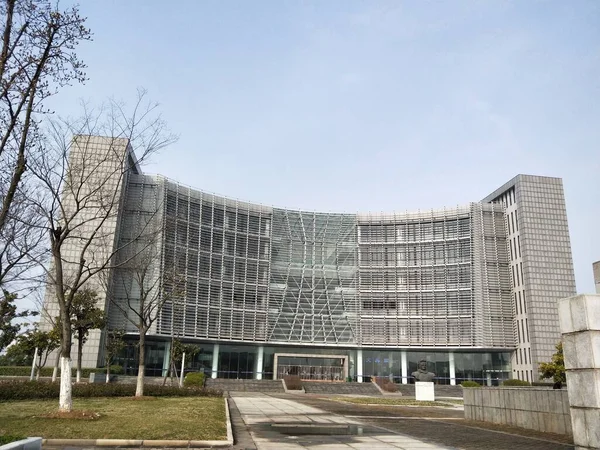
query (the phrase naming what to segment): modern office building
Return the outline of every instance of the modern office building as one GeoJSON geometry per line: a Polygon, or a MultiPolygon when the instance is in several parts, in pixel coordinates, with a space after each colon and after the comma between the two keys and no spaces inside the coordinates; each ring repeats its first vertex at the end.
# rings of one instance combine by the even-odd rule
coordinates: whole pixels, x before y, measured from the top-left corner
{"type": "MultiPolygon", "coordinates": [[[[163,296],[164,304],[147,336],[146,373],[160,376],[168,367],[171,337],[197,344],[202,350],[188,363],[191,370],[202,370],[216,378],[277,378],[295,373],[306,379],[342,380],[348,377],[362,382],[373,376],[385,376],[406,384],[422,358],[441,383],[454,384],[468,378],[495,383],[505,378],[537,379],[537,364],[550,358],[559,339],[557,300],[576,294],[562,183],[558,178],[519,175],[481,201],[441,210],[380,214],[340,214],[290,210],[243,202],[194,189],[161,177],[143,174],[132,157],[127,157],[128,173],[122,180],[118,219],[114,224],[113,248],[123,248],[118,261],[135,261],[134,253],[148,244],[132,245],[140,231],[152,225],[157,235],[151,258],[143,258],[149,269],[147,278],[157,297],[163,296]]],[[[141,291],[132,263],[124,263],[112,271],[102,299],[109,316],[109,328],[126,330],[132,345],[136,339],[136,328],[125,318],[124,308],[118,308],[141,291]]],[[[86,347],[84,363],[92,367],[103,364],[103,338],[98,332],[86,347]]],[[[137,369],[135,345],[128,346],[119,361],[130,374],[137,369]]],[[[117,142],[114,155],[133,151],[127,142],[117,142]]],[[[88,137],[88,145],[100,145],[104,138],[88,137]]],[[[82,158],[75,145],[70,159],[82,158]]]]}

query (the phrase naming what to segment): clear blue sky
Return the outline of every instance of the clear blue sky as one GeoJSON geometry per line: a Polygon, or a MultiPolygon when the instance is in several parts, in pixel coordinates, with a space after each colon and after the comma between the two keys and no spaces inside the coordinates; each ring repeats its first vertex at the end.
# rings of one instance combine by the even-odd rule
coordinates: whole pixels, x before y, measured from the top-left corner
{"type": "Polygon", "coordinates": [[[94,41],[82,46],[80,54],[88,65],[89,83],[64,90],[50,104],[60,115],[76,115],[78,98],[98,103],[111,96],[133,102],[137,86],[147,88],[152,99],[160,103],[163,116],[181,140],[158,156],[146,171],[162,174],[196,188],[261,203],[307,210],[357,212],[429,209],[477,201],[519,173],[558,176],[564,181],[578,292],[594,292],[591,263],[600,257],[600,1],[364,1],[332,0],[310,1],[157,1],[85,0],[80,7],[94,33],[94,41]]]}

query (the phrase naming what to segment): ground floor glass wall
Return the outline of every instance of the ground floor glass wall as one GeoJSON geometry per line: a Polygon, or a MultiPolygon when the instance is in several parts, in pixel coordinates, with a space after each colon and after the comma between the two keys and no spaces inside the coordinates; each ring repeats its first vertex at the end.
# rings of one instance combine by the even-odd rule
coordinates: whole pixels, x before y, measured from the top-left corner
{"type": "MultiPolygon", "coordinates": [[[[333,369],[341,364],[338,360],[334,365],[328,355],[348,356],[348,380],[369,382],[372,377],[386,377],[396,383],[414,383],[412,373],[418,370],[419,362],[426,361],[427,371],[435,374],[436,384],[458,384],[466,379],[489,385],[497,385],[511,376],[510,352],[458,352],[375,349],[362,349],[362,367],[358,367],[360,349],[341,348],[285,347],[218,344],[216,353],[214,342],[185,342],[197,345],[200,351],[185,360],[185,371],[203,372],[210,376],[221,378],[246,379],[278,379],[285,375],[299,375],[306,380],[343,381],[341,370],[333,369]],[[279,366],[274,377],[275,354],[284,354],[288,356],[279,356],[279,366]]],[[[149,340],[146,344],[146,376],[164,376],[169,365],[170,341],[149,340]]],[[[138,367],[138,342],[132,338],[113,363],[122,366],[125,375],[136,375],[138,367]]],[[[177,364],[178,373],[181,367],[177,364]]]]}

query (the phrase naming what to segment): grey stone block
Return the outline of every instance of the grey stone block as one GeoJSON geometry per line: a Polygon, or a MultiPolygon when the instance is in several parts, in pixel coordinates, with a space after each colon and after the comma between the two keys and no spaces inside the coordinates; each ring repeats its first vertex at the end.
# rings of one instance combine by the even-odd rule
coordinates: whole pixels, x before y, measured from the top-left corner
{"type": "Polygon", "coordinates": [[[576,343],[575,334],[564,334],[562,337],[563,348],[563,352],[565,365],[565,369],[570,370],[568,369],[578,368],[578,360],[576,343]]]}
{"type": "Polygon", "coordinates": [[[590,369],[588,370],[580,370],[567,372],[569,385],[569,395],[570,405],[576,407],[600,408],[600,378],[596,372],[598,372],[590,369]]]}
{"type": "Polygon", "coordinates": [[[574,444],[577,446],[587,447],[588,445],[587,431],[585,414],[585,410],[578,408],[571,408],[571,413],[573,436],[574,444]]]}
{"type": "Polygon", "coordinates": [[[588,446],[592,448],[600,449],[600,409],[591,409],[585,410],[586,424],[587,430],[588,446]]]}

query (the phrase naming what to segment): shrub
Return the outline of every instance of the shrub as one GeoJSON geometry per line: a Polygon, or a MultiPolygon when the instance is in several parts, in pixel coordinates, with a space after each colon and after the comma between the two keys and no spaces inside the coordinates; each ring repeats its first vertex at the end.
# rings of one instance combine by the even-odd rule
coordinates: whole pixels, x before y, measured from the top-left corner
{"type": "Polygon", "coordinates": [[[478,382],[467,380],[464,381],[460,383],[463,388],[477,387],[481,387],[481,386],[478,382]]]}
{"type": "MultiPolygon", "coordinates": [[[[8,381],[4,382],[0,382],[0,401],[35,399],[50,399],[59,397],[59,383],[20,381],[8,381]]],[[[103,384],[99,383],[97,384],[77,384],[73,385],[73,396],[79,398],[102,397],[131,397],[135,395],[136,386],[132,384],[121,384],[117,383],[103,384]]],[[[222,396],[222,391],[210,389],[184,388],[146,384],[144,390],[146,396],[164,397],[183,396],[211,397],[222,396]]]]}
{"type": "Polygon", "coordinates": [[[299,375],[288,375],[284,377],[284,381],[288,390],[302,390],[302,383],[299,375]]]}
{"type": "Polygon", "coordinates": [[[205,377],[204,373],[198,372],[190,372],[185,375],[184,382],[184,386],[187,387],[201,388],[204,387],[205,377]]]}
{"type": "Polygon", "coordinates": [[[505,380],[502,384],[503,386],[520,387],[527,386],[531,386],[531,383],[527,381],[516,379],[508,379],[510,380],[505,380]]]}
{"type": "MultiPolygon", "coordinates": [[[[110,367],[110,371],[111,375],[119,375],[124,373],[123,367],[120,365],[111,365],[110,367]]],[[[106,374],[107,370],[107,368],[106,367],[102,367],[95,370],[99,371],[98,372],[106,374]]],[[[89,370],[90,372],[94,372],[94,369],[83,369],[85,370],[89,370]]]]}

